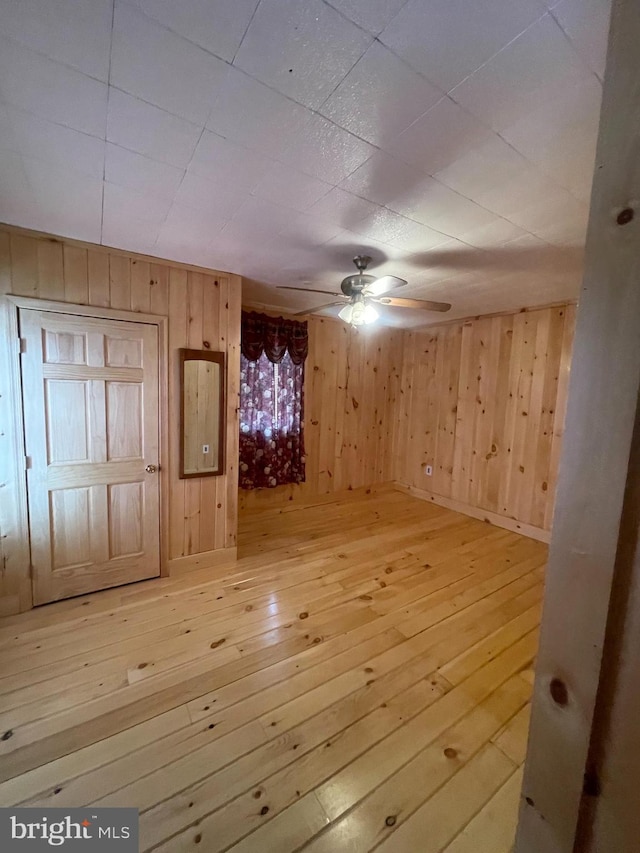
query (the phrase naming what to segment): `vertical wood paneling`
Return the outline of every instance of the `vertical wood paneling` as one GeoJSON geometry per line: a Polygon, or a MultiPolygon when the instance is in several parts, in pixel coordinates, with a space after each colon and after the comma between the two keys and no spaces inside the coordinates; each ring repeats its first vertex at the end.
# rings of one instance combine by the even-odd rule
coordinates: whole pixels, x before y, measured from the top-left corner
{"type": "MultiPolygon", "coordinates": [[[[163,460],[169,469],[170,493],[168,517],[169,559],[235,546],[237,511],[237,401],[238,395],[241,280],[236,276],[194,271],[165,263],[50,238],[25,235],[10,228],[0,228],[0,299],[4,293],[103,307],[124,309],[169,316],[169,356],[167,389],[169,413],[168,459],[163,460]],[[190,346],[201,350],[206,339],[212,350],[227,353],[227,423],[225,476],[185,481],[178,478],[179,384],[177,348],[190,346]]],[[[3,505],[0,559],[5,572],[0,573],[0,614],[30,607],[29,570],[24,541],[19,541],[19,518],[14,526],[3,505]]],[[[3,452],[5,465],[0,469],[3,497],[19,486],[21,472],[17,470],[15,455],[3,452]]],[[[9,340],[0,354],[0,377],[10,377],[9,365],[15,356],[15,348],[9,340]]],[[[0,381],[0,408],[10,397],[0,381]]],[[[10,443],[16,438],[9,429],[0,438],[10,443]]],[[[11,312],[7,304],[0,305],[8,323],[11,312]]],[[[11,418],[0,411],[0,421],[4,425],[11,418]]]]}
{"type": "Polygon", "coordinates": [[[405,484],[544,529],[550,529],[571,351],[574,306],[562,306],[452,324],[405,336],[400,408],[395,419],[396,479],[405,484]],[[433,477],[425,476],[424,465],[433,465],[433,477]]]}
{"type": "Polygon", "coordinates": [[[131,310],[147,313],[150,311],[150,293],[151,289],[150,278],[150,266],[149,262],[133,258],[131,262],[130,274],[131,278],[131,310]]]}
{"type": "Polygon", "coordinates": [[[37,240],[38,286],[38,298],[49,299],[58,301],[65,299],[63,248],[62,242],[53,239],[37,240]]]}
{"type": "Polygon", "coordinates": [[[130,258],[120,255],[109,255],[109,293],[110,307],[120,309],[127,310],[131,310],[131,262],[130,258]]]}
{"type": "Polygon", "coordinates": [[[77,304],[87,304],[89,299],[88,278],[88,254],[86,249],[65,244],[63,248],[64,278],[64,291],[63,300],[77,304]]]}
{"type": "Polygon", "coordinates": [[[305,364],[305,424],[306,480],[305,484],[252,491],[239,490],[240,507],[246,508],[286,503],[292,500],[307,500],[339,491],[393,480],[394,422],[398,416],[397,401],[399,391],[402,356],[402,332],[383,328],[354,331],[340,321],[309,317],[309,355],[305,364]]]}
{"type": "Polygon", "coordinates": [[[109,266],[109,255],[105,253],[89,249],[88,252],[88,275],[89,297],[89,304],[98,307],[110,307],[109,266]]]}

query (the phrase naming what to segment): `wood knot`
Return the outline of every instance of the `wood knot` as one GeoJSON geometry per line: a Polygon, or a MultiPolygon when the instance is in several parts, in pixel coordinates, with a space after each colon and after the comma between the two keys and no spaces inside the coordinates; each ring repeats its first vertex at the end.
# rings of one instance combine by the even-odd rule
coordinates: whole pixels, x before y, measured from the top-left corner
{"type": "Polygon", "coordinates": [[[220,639],[220,640],[212,642],[210,646],[211,650],[219,647],[226,642],[225,638],[220,639]]]}
{"type": "Polygon", "coordinates": [[[385,825],[388,827],[394,827],[397,821],[397,817],[394,815],[388,815],[385,820],[385,825]]]}
{"type": "Polygon", "coordinates": [[[260,811],[261,816],[262,816],[266,815],[269,811],[269,807],[265,805],[265,806],[262,807],[260,811]]]}
{"type": "Polygon", "coordinates": [[[625,225],[632,221],[634,217],[634,209],[627,207],[622,210],[618,215],[616,219],[618,225],[625,225]]]}
{"type": "Polygon", "coordinates": [[[308,618],[309,615],[308,612],[304,611],[299,614],[299,619],[303,620],[308,618]]]}
{"type": "Polygon", "coordinates": [[[566,685],[560,678],[552,678],[549,688],[551,696],[555,703],[563,707],[567,705],[569,697],[566,685]]]}
{"type": "Polygon", "coordinates": [[[457,750],[451,747],[448,747],[444,749],[444,754],[446,758],[452,759],[456,758],[458,754],[457,750]]]}

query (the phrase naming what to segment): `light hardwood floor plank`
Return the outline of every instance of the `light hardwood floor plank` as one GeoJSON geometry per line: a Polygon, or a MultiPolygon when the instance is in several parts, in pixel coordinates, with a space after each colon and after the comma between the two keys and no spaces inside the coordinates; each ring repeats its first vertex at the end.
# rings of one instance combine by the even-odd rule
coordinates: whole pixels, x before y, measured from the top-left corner
{"type": "MultiPolygon", "coordinates": [[[[38,806],[136,806],[141,812],[141,850],[255,853],[297,851],[428,851],[505,853],[510,849],[528,726],[528,712],[547,550],[544,544],[404,495],[387,485],[304,502],[248,509],[241,514],[237,564],[147,582],[61,602],[0,621],[0,804],[38,806]]],[[[147,293],[133,289],[131,298],[146,303],[147,293]]]]}

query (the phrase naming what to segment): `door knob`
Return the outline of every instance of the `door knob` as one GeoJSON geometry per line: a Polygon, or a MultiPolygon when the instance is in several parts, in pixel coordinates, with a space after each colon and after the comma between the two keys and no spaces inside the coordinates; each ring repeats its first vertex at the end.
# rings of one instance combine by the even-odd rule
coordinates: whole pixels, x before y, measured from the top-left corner
{"type": "Polygon", "coordinates": [[[157,469],[156,465],[150,464],[146,466],[145,471],[148,473],[153,474],[151,473],[156,473],[157,469]]]}

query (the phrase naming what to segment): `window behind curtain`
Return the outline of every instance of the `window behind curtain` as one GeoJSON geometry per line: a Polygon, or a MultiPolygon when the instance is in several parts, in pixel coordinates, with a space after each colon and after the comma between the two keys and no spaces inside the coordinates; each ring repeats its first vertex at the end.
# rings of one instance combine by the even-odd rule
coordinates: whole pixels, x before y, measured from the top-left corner
{"type": "Polygon", "coordinates": [[[305,472],[303,425],[304,397],[304,363],[294,364],[288,350],[277,364],[270,361],[264,351],[257,360],[252,361],[241,354],[240,429],[240,464],[239,479],[241,487],[247,489],[278,486],[284,484],[305,482],[305,472]]]}

